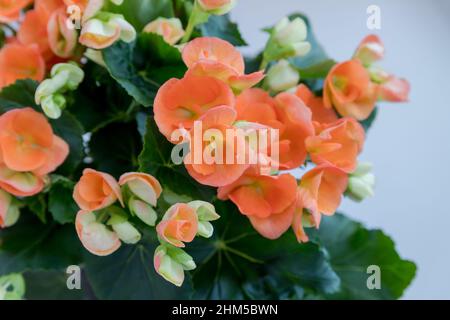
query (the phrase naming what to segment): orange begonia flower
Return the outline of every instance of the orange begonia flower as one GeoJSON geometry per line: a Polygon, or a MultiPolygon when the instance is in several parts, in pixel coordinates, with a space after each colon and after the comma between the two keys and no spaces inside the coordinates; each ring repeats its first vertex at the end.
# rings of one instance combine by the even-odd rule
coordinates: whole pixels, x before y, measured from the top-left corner
{"type": "Polygon", "coordinates": [[[234,96],[230,88],[223,82],[214,78],[188,75],[182,79],[172,79],[166,82],[159,90],[155,99],[154,108],[155,120],[161,133],[169,140],[171,140],[171,136],[174,131],[181,128],[188,130],[192,128],[194,121],[199,119],[203,115],[210,109],[219,106],[224,105],[229,106],[234,108],[235,102],[234,96]]]}
{"type": "Polygon", "coordinates": [[[228,42],[215,37],[201,37],[193,40],[184,47],[182,54],[183,60],[189,69],[188,73],[198,75],[203,75],[215,77],[229,84],[234,90],[239,92],[246,89],[254,86],[264,78],[264,72],[261,71],[246,75],[244,60],[240,52],[232,45],[228,42]]]}
{"type": "Polygon", "coordinates": [[[51,49],[53,53],[62,58],[68,58],[72,56],[77,45],[78,41],[78,34],[76,29],[67,27],[67,16],[64,8],[60,8],[53,13],[50,18],[47,25],[48,41],[51,49]]]}
{"type": "Polygon", "coordinates": [[[36,175],[31,172],[19,172],[9,169],[4,163],[0,163],[0,188],[3,189],[9,193],[19,197],[24,197],[36,195],[42,191],[44,187],[44,181],[42,177],[36,175]]]}
{"type": "Polygon", "coordinates": [[[255,229],[263,236],[270,239],[277,239],[291,226],[295,209],[297,193],[297,183],[295,178],[289,174],[283,174],[279,176],[264,176],[258,175],[252,168],[243,175],[243,176],[233,183],[218,189],[218,198],[222,200],[230,200],[237,205],[241,213],[247,216],[255,229]]]}
{"type": "Polygon", "coordinates": [[[357,164],[357,157],[362,150],[365,138],[365,133],[363,128],[354,118],[342,118],[334,123],[321,125],[316,127],[316,136],[306,138],[306,147],[311,156],[311,160],[317,164],[325,164],[334,166],[348,173],[354,172],[357,164]]]}
{"type": "Polygon", "coordinates": [[[194,209],[186,204],[179,203],[174,205],[168,209],[161,222],[156,227],[158,234],[162,239],[177,247],[185,247],[184,242],[189,243],[195,238],[198,230],[198,218],[195,209],[194,209]]]}
{"type": "Polygon", "coordinates": [[[297,87],[296,96],[300,98],[311,111],[312,113],[312,121],[320,123],[329,123],[334,122],[339,119],[336,113],[332,108],[326,108],[321,97],[316,97],[313,93],[306,85],[302,84],[297,87]]]}
{"type": "Polygon", "coordinates": [[[94,211],[102,209],[111,205],[118,200],[123,205],[122,196],[119,184],[111,175],[91,169],[85,169],[82,176],[74,189],[73,198],[82,210],[90,211],[94,211]]]}
{"type": "Polygon", "coordinates": [[[33,0],[0,0],[0,23],[7,23],[15,21],[19,19],[21,10],[25,8],[27,5],[31,4],[33,0]]]}
{"type": "Polygon", "coordinates": [[[189,154],[184,158],[186,168],[190,175],[196,180],[202,184],[217,187],[223,186],[231,183],[237,180],[245,171],[249,166],[248,162],[238,156],[247,158],[247,154],[239,154],[243,150],[247,153],[246,142],[239,139],[235,133],[236,128],[232,126],[236,119],[236,112],[233,108],[226,106],[220,106],[210,110],[198,120],[202,122],[202,132],[196,132],[194,127],[190,133],[191,138],[189,154]],[[211,146],[211,141],[203,141],[204,133],[207,130],[212,133],[221,133],[213,138],[215,147],[211,146]],[[211,159],[205,159],[204,154],[208,147],[218,157],[211,159]],[[227,131],[234,134],[230,136],[227,131]],[[196,162],[199,157],[200,162],[196,162]],[[200,139],[197,138],[200,134],[200,139]]]}
{"type": "Polygon", "coordinates": [[[53,171],[63,163],[69,153],[69,148],[66,142],[54,134],[52,129],[48,121],[45,116],[30,108],[24,108],[22,109],[15,109],[7,112],[0,117],[0,155],[1,161],[10,170],[20,172],[31,172],[38,176],[43,176],[53,171]]]}
{"type": "Polygon", "coordinates": [[[0,89],[6,86],[13,84],[15,81],[28,78],[39,81],[43,80],[45,73],[45,63],[37,45],[34,44],[30,45],[25,45],[15,42],[11,42],[0,49],[0,89]]]}
{"type": "Polygon", "coordinates": [[[130,189],[131,192],[142,200],[156,207],[157,200],[160,196],[162,192],[162,188],[158,180],[149,174],[136,172],[130,172],[122,175],[119,180],[119,186],[127,185],[130,189]]]}
{"type": "Polygon", "coordinates": [[[121,241],[116,233],[108,229],[104,224],[97,222],[95,214],[91,212],[80,210],[76,216],[75,225],[77,234],[84,247],[93,254],[99,256],[107,256],[118,250],[121,245],[121,241]]]}
{"type": "Polygon", "coordinates": [[[307,154],[305,144],[305,139],[309,136],[314,135],[314,129],[311,118],[311,112],[298,97],[289,93],[281,93],[275,98],[270,97],[268,93],[260,89],[247,89],[237,98],[236,107],[238,114],[238,120],[242,120],[259,123],[280,130],[279,135],[279,147],[280,169],[293,169],[298,167],[303,164],[306,159],[307,154]]]}
{"type": "Polygon", "coordinates": [[[365,68],[359,61],[351,60],[336,65],[332,69],[325,80],[324,89],[324,104],[328,109],[334,106],[340,115],[352,117],[358,120],[363,120],[369,117],[374,109],[377,98],[377,87],[371,81],[369,72],[365,68]]]}

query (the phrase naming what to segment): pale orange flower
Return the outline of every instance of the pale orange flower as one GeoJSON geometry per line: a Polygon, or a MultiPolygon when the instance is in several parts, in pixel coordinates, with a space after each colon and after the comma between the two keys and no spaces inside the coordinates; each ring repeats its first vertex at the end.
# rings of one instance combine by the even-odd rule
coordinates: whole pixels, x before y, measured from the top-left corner
{"type": "Polygon", "coordinates": [[[87,211],[94,211],[102,209],[111,205],[118,200],[123,205],[122,196],[119,184],[111,175],[91,169],[85,169],[82,176],[74,189],[73,198],[81,209],[87,211]]]}
{"type": "Polygon", "coordinates": [[[95,214],[89,211],[84,211],[82,210],[77,213],[75,224],[77,234],[81,242],[86,249],[93,254],[99,256],[106,256],[112,254],[120,248],[121,242],[117,234],[111,230],[108,229],[104,224],[97,222],[95,214]]]}
{"type": "Polygon", "coordinates": [[[306,86],[306,85],[302,84],[297,87],[296,96],[300,98],[311,111],[312,113],[312,121],[320,123],[329,123],[334,122],[339,119],[336,113],[332,108],[326,108],[323,102],[322,97],[315,96],[313,92],[306,86]]]}
{"type": "Polygon", "coordinates": [[[43,80],[45,73],[45,62],[36,44],[28,45],[20,44],[16,42],[11,42],[0,49],[0,89],[4,87],[12,84],[16,81],[22,79],[27,79],[27,78],[39,81],[43,80]]]}
{"type": "Polygon", "coordinates": [[[119,180],[119,185],[123,186],[126,185],[130,188],[130,191],[140,199],[156,207],[157,200],[160,196],[162,192],[162,188],[158,180],[149,174],[137,172],[131,172],[122,175],[119,180]]]}
{"type": "Polygon", "coordinates": [[[164,84],[159,90],[155,99],[154,108],[155,120],[161,133],[170,141],[172,133],[176,130],[182,128],[189,130],[192,128],[194,121],[199,119],[203,115],[210,109],[219,106],[226,105],[234,108],[235,102],[234,96],[230,88],[223,82],[211,77],[203,77],[188,75],[181,79],[171,79],[164,84]]]}
{"type": "Polygon", "coordinates": [[[0,117],[0,145],[1,151],[0,155],[1,161],[10,170],[18,172],[31,172],[38,176],[43,176],[53,171],[64,162],[69,152],[69,148],[66,142],[54,134],[52,129],[45,116],[30,108],[25,108],[21,109],[15,109],[7,112],[0,117]]]}
{"type": "Polygon", "coordinates": [[[198,218],[195,210],[186,204],[179,203],[174,205],[168,209],[164,216],[162,221],[156,227],[158,234],[162,239],[177,247],[185,247],[185,243],[191,242],[195,237],[198,230],[198,218]]]}
{"type": "MultiPolygon", "coordinates": [[[[228,106],[220,106],[210,110],[198,120],[202,122],[202,132],[196,133],[191,129],[190,152],[184,159],[186,168],[190,175],[196,180],[202,184],[217,187],[223,186],[231,183],[238,179],[245,171],[249,166],[248,161],[240,160],[238,156],[241,150],[249,151],[244,144],[245,142],[238,138],[236,134],[229,136],[226,131],[233,133],[237,129],[232,126],[236,119],[236,111],[228,106]],[[200,133],[202,139],[206,130],[210,132],[220,132],[220,136],[214,136],[214,143],[215,147],[212,147],[211,141],[200,141],[196,142],[196,138],[200,133]],[[218,157],[210,160],[204,158],[206,148],[212,148],[218,157]],[[200,162],[196,162],[196,154],[201,156],[200,162]],[[220,157],[219,152],[223,152],[220,157]],[[232,161],[226,160],[231,159],[232,161]]],[[[243,157],[247,155],[239,155],[243,157]]]]}
{"type": "Polygon", "coordinates": [[[60,8],[53,13],[50,18],[48,22],[47,27],[48,39],[49,45],[53,53],[62,58],[68,58],[72,56],[77,45],[78,41],[78,34],[76,29],[67,27],[67,16],[64,8],[60,8]]]}
{"type": "Polygon", "coordinates": [[[311,136],[306,139],[306,147],[311,156],[311,160],[317,164],[325,164],[334,166],[348,173],[352,172],[356,169],[357,161],[357,157],[362,150],[365,138],[365,133],[363,128],[354,118],[343,118],[333,123],[321,125],[316,127],[316,136],[311,136]]]}
{"type": "Polygon", "coordinates": [[[7,23],[15,21],[19,19],[21,11],[27,6],[33,2],[33,0],[0,0],[0,23],[7,23]]]}
{"type": "Polygon", "coordinates": [[[263,236],[270,239],[278,239],[284,232],[288,230],[292,223],[296,204],[297,190],[297,183],[295,178],[289,174],[283,174],[279,176],[263,176],[259,175],[252,168],[243,175],[243,176],[233,183],[218,189],[218,198],[221,200],[230,200],[237,205],[241,213],[247,216],[255,229],[263,236]]]}
{"type": "Polygon", "coordinates": [[[242,120],[259,123],[275,129],[279,129],[279,160],[281,169],[293,169],[298,167],[304,163],[307,155],[305,143],[305,139],[309,136],[314,135],[314,129],[311,118],[311,112],[299,98],[292,94],[288,93],[282,93],[273,98],[266,92],[261,89],[247,89],[237,98],[236,107],[238,114],[238,120],[242,120]]]}
{"type": "Polygon", "coordinates": [[[350,60],[336,65],[332,69],[325,80],[324,89],[324,103],[325,107],[330,108],[335,107],[339,114],[345,117],[352,117],[358,120],[364,120],[373,112],[377,98],[377,86],[371,82],[370,74],[360,62],[356,60],[350,60]]]}
{"type": "Polygon", "coordinates": [[[183,60],[189,69],[187,73],[198,75],[209,76],[217,78],[229,84],[234,90],[239,92],[246,89],[254,86],[264,78],[264,72],[261,71],[246,75],[244,60],[240,52],[232,45],[228,42],[215,37],[201,37],[193,40],[184,47],[182,52],[183,60]]]}

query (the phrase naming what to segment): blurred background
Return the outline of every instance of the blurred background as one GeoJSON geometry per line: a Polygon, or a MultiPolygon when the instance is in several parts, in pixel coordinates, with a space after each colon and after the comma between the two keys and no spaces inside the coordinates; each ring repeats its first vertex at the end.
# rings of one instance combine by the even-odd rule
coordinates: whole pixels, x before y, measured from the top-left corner
{"type": "Polygon", "coordinates": [[[232,13],[233,19],[238,22],[249,47],[242,50],[245,54],[253,54],[262,49],[268,36],[259,30],[264,27],[271,26],[284,16],[294,12],[302,12],[309,16],[316,36],[331,57],[338,61],[349,59],[362,38],[367,34],[375,33],[381,36],[386,48],[386,58],[380,64],[387,70],[410,81],[412,86],[410,102],[405,104],[382,103],[376,121],[371,130],[361,160],[373,162],[377,179],[376,196],[360,204],[345,200],[340,210],[372,228],[381,228],[393,238],[402,257],[415,261],[418,266],[417,277],[404,295],[404,299],[450,299],[450,212],[447,203],[450,199],[450,107],[447,97],[450,93],[450,43],[449,39],[450,25],[450,0],[343,0],[339,1],[331,0],[238,0],[237,8],[232,13]],[[369,30],[366,25],[368,16],[366,12],[368,5],[378,5],[381,10],[381,30],[369,30]]]}

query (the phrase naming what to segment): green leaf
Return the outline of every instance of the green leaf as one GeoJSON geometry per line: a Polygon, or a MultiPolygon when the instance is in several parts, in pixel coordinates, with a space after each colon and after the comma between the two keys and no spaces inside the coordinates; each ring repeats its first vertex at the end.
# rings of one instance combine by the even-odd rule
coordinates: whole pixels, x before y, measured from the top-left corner
{"type": "Polygon", "coordinates": [[[73,264],[79,264],[81,261],[81,245],[76,234],[74,226],[62,226],[54,224],[43,225],[27,211],[22,208],[22,214],[18,223],[14,226],[0,231],[0,275],[12,273],[21,273],[25,271],[35,269],[52,270],[61,269],[73,264]]]}
{"type": "Polygon", "coordinates": [[[400,298],[415,276],[416,270],[415,264],[400,257],[396,251],[393,241],[380,230],[367,230],[359,223],[355,222],[340,214],[330,217],[325,217],[322,222],[316,240],[327,252],[332,266],[341,279],[341,287],[339,292],[333,295],[328,295],[327,298],[340,299],[395,299],[400,298]],[[380,266],[381,272],[381,289],[368,290],[367,281],[369,275],[366,269],[372,265],[380,266]]]}
{"type": "Polygon", "coordinates": [[[34,270],[32,271],[28,271],[24,273],[26,288],[25,298],[28,300],[82,300],[85,296],[85,290],[83,281],[81,290],[69,290],[67,287],[67,279],[68,275],[63,271],[42,271],[34,270]]]}
{"type": "Polygon", "coordinates": [[[201,30],[202,36],[209,37],[216,37],[220,38],[229,42],[235,46],[246,46],[247,44],[245,40],[242,37],[237,24],[231,21],[229,15],[228,14],[219,16],[215,15],[211,15],[206,23],[201,25],[201,30]]]}
{"type": "Polygon", "coordinates": [[[163,17],[170,18],[174,16],[172,0],[128,0],[123,2],[120,6],[110,5],[110,12],[115,12],[123,14],[126,20],[130,23],[135,27],[137,32],[139,32],[150,22],[154,20],[159,17],[163,17]]]}
{"type": "Polygon", "coordinates": [[[58,168],[57,172],[68,175],[74,172],[83,159],[84,155],[83,138],[84,130],[82,126],[78,120],[71,114],[67,111],[64,111],[62,115],[59,119],[55,120],[50,120],[50,124],[52,125],[54,133],[63,139],[69,146],[69,154],[64,163],[58,168]]]}
{"type": "Polygon", "coordinates": [[[164,189],[168,189],[180,196],[188,196],[192,199],[210,201],[213,197],[215,193],[215,189],[201,185],[191,178],[183,165],[175,165],[171,160],[171,153],[174,146],[160,133],[156,124],[152,117],[147,117],[146,133],[144,137],[144,147],[139,157],[140,171],[148,173],[157,177],[164,189]]]}
{"type": "Polygon", "coordinates": [[[27,205],[29,210],[37,217],[38,217],[41,222],[45,224],[47,221],[46,215],[47,213],[47,202],[46,195],[42,193],[32,197],[25,198],[24,201],[27,205]]]}
{"type": "Polygon", "coordinates": [[[301,79],[325,79],[331,69],[336,63],[334,60],[328,59],[308,67],[304,68],[300,68],[298,69],[301,77],[301,79]]]}
{"type": "Polygon", "coordinates": [[[375,107],[375,108],[372,112],[367,119],[360,122],[361,124],[364,128],[367,133],[369,130],[372,126],[377,117],[378,113],[378,107],[375,107]]]}
{"type": "Polygon", "coordinates": [[[182,287],[179,288],[168,282],[158,275],[154,269],[153,262],[154,251],[159,244],[154,231],[151,235],[147,235],[139,244],[131,246],[129,245],[124,245],[117,251],[111,255],[106,257],[97,257],[85,251],[85,268],[87,277],[97,298],[115,300],[117,299],[158,300],[184,299],[188,298],[192,290],[189,279],[186,279],[182,287]]]}
{"type": "Polygon", "coordinates": [[[32,107],[37,109],[34,98],[35,91],[39,83],[33,80],[28,79],[26,80],[19,80],[13,84],[7,87],[4,87],[0,92],[0,113],[3,113],[12,109],[24,107],[32,107]]]}
{"type": "Polygon", "coordinates": [[[91,137],[89,144],[90,154],[95,162],[96,168],[101,171],[107,172],[117,177],[126,172],[136,171],[138,165],[137,158],[142,148],[141,138],[138,131],[136,122],[134,121],[128,123],[118,122],[110,124],[94,133],[91,137]]]}
{"type": "Polygon", "coordinates": [[[73,199],[73,194],[74,182],[68,179],[61,176],[56,176],[52,177],[52,181],[53,179],[49,193],[49,199],[48,204],[50,213],[51,213],[54,220],[61,224],[74,223],[76,214],[79,210],[78,206],[73,199]]]}
{"type": "Polygon", "coordinates": [[[196,292],[196,298],[205,299],[240,299],[244,298],[259,299],[279,299],[283,297],[293,297],[302,298],[307,294],[324,294],[336,292],[339,287],[339,279],[331,268],[323,251],[316,244],[299,244],[290,230],[278,240],[269,240],[259,235],[253,228],[247,218],[243,216],[231,202],[215,202],[217,212],[221,215],[221,219],[214,223],[214,236],[211,240],[198,239],[188,247],[189,253],[193,255],[198,267],[193,273],[194,288],[196,292]]]}
{"type": "Polygon", "coordinates": [[[147,33],[140,34],[135,42],[129,44],[122,42],[118,42],[103,51],[103,56],[112,77],[117,80],[126,91],[140,104],[144,106],[151,106],[157,91],[163,82],[169,78],[174,77],[180,77],[186,69],[182,62],[180,52],[176,48],[169,45],[159,35],[147,33]]]}

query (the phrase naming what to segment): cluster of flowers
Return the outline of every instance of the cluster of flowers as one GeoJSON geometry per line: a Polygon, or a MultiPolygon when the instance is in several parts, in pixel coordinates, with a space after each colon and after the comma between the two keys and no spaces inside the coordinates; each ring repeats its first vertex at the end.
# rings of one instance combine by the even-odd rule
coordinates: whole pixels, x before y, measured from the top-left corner
{"type": "Polygon", "coordinates": [[[19,216],[19,204],[14,197],[26,197],[36,195],[44,189],[48,174],[57,169],[65,160],[69,153],[69,148],[66,142],[54,134],[52,128],[44,115],[30,108],[14,109],[5,113],[0,116],[0,228],[11,226],[16,222],[19,216]]]}
{"type": "Polygon", "coordinates": [[[183,249],[186,243],[193,241],[196,235],[208,238],[213,235],[213,225],[209,222],[220,218],[212,204],[201,201],[193,201],[189,203],[176,203],[168,209],[157,225],[158,216],[154,209],[162,192],[161,186],[157,179],[148,174],[132,172],[123,174],[118,181],[109,174],[89,169],[85,169],[82,176],[74,189],[73,197],[80,208],[75,223],[78,236],[85,248],[90,252],[99,256],[109,255],[118,250],[122,243],[135,244],[139,242],[142,236],[132,221],[132,217],[136,217],[147,226],[156,227],[160,246],[155,250],[154,261],[155,269],[162,277],[180,287],[184,280],[184,270],[193,270],[196,266],[192,258],[183,249]]]}
{"type": "MultiPolygon", "coordinates": [[[[155,120],[161,132],[169,141],[176,143],[173,133],[180,129],[191,131],[196,121],[202,121],[203,129],[234,130],[247,126],[261,125],[279,130],[279,153],[278,166],[280,170],[290,170],[298,168],[309,161],[317,166],[302,176],[300,184],[291,173],[262,174],[258,168],[260,164],[253,165],[236,161],[232,163],[193,163],[185,160],[185,165],[190,175],[201,184],[218,187],[218,199],[233,201],[261,235],[270,239],[277,239],[292,226],[299,241],[304,242],[308,240],[304,227],[319,227],[322,214],[331,215],[335,213],[346,190],[358,201],[372,193],[373,178],[367,165],[361,164],[358,169],[357,157],[363,149],[365,134],[363,127],[357,120],[364,120],[370,115],[378,101],[406,101],[409,90],[409,84],[372,65],[383,56],[384,48],[378,37],[370,36],[364,39],[351,60],[338,64],[332,68],[325,81],[323,98],[315,96],[308,87],[295,81],[293,87],[272,97],[271,93],[280,87],[286,87],[286,72],[277,70],[281,68],[292,68],[286,59],[270,68],[266,84],[270,91],[252,87],[265,78],[262,71],[246,75],[243,57],[232,45],[220,39],[207,37],[194,39],[182,48],[182,56],[188,70],[183,79],[171,79],[160,88],[154,103],[155,120]]],[[[282,58],[307,54],[309,46],[306,40],[306,26],[298,17],[295,21],[284,20],[275,27],[266,50],[268,56],[282,58]]],[[[198,144],[189,141],[190,153],[201,153],[209,147],[208,143],[198,144]]]]}

